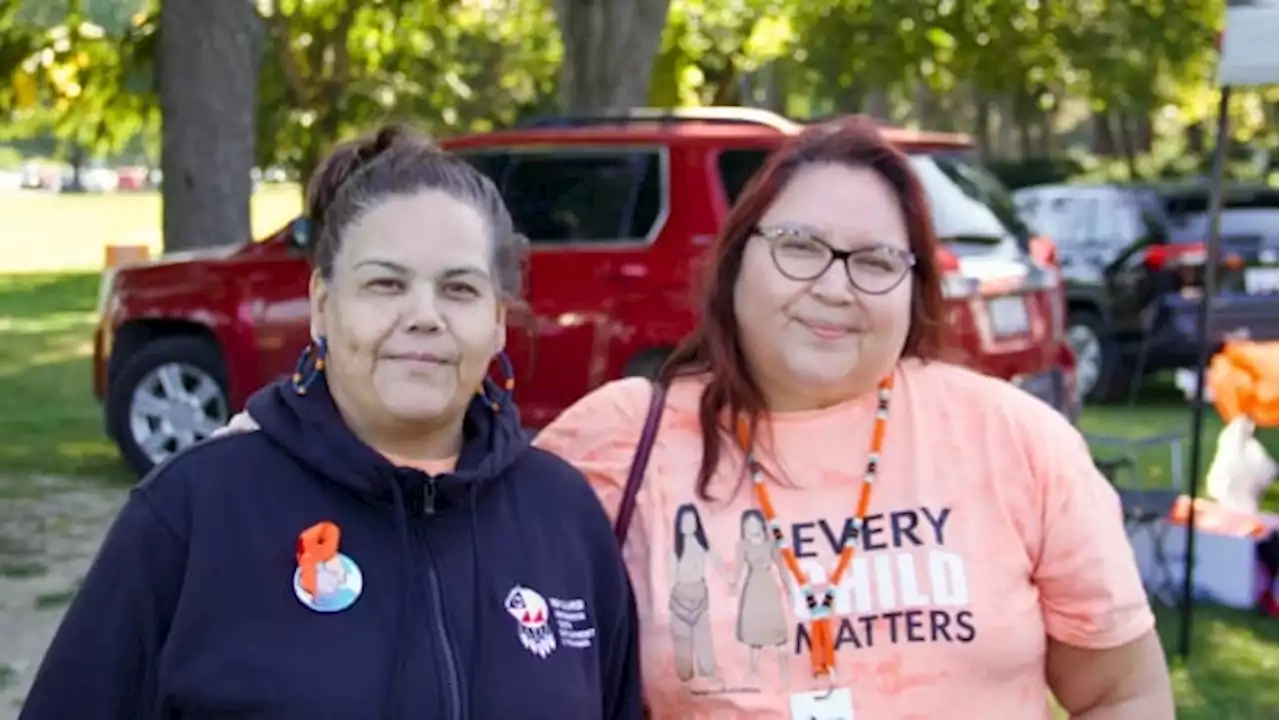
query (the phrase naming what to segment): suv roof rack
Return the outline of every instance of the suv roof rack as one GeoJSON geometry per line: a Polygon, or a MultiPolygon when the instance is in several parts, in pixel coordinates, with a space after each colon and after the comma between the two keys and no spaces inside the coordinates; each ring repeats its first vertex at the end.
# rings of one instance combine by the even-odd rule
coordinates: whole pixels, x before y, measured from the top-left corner
{"type": "Polygon", "coordinates": [[[516,128],[567,128],[625,124],[635,122],[681,123],[686,122],[714,123],[734,125],[748,125],[772,128],[781,132],[790,132],[798,127],[795,123],[774,112],[758,108],[723,106],[690,108],[663,108],[641,107],[619,112],[594,115],[556,115],[536,116],[517,123],[516,128]]]}

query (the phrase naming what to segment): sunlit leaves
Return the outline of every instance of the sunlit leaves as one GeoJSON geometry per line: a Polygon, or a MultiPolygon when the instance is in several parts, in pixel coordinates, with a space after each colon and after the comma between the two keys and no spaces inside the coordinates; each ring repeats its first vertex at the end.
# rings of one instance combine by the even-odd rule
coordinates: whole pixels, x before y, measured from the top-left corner
{"type": "Polygon", "coordinates": [[[3,124],[9,136],[51,130],[67,144],[91,151],[113,151],[153,126],[156,114],[150,79],[150,38],[155,31],[146,14],[147,0],[69,0],[42,2],[0,1],[0,77],[9,77],[8,86],[0,91],[0,111],[9,121],[3,124]]]}
{"type": "MultiPolygon", "coordinates": [[[[673,0],[650,81],[652,105],[761,102],[766,85],[776,106],[799,115],[865,109],[869,97],[888,98],[892,118],[908,122],[923,107],[934,107],[933,121],[971,127],[978,97],[1007,105],[1017,118],[1118,113],[1154,119],[1161,131],[1206,122],[1215,110],[1213,35],[1221,23],[1225,0],[673,0]]],[[[255,0],[271,31],[260,85],[259,162],[307,169],[335,138],[393,116],[410,119],[439,134],[504,126],[524,114],[554,111],[564,50],[550,0],[255,0]]],[[[105,149],[139,129],[152,133],[156,125],[152,80],[155,0],[0,0],[0,132],[19,133],[52,126],[66,139],[105,149]]],[[[1242,92],[1232,111],[1241,134],[1274,127],[1274,93],[1242,92]]]]}
{"type": "Polygon", "coordinates": [[[507,124],[521,113],[552,101],[562,50],[549,7],[539,0],[280,0],[267,10],[275,17],[262,79],[259,135],[260,163],[292,166],[305,173],[336,138],[392,117],[411,121],[434,133],[443,134],[507,124]],[[345,26],[337,21],[351,12],[345,26]]]}

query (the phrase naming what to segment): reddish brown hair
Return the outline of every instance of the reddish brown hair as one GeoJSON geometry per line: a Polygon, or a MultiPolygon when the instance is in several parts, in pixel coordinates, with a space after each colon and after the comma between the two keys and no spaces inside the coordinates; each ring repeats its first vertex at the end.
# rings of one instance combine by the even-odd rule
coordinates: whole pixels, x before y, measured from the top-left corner
{"type": "Polygon", "coordinates": [[[864,116],[848,116],[808,128],[775,151],[745,187],[710,252],[700,293],[701,323],[676,349],[663,367],[662,382],[669,383],[676,377],[709,373],[711,378],[701,397],[699,412],[704,457],[698,473],[698,496],[709,500],[708,487],[720,458],[725,435],[723,418],[746,418],[754,430],[764,410],[764,400],[743,353],[733,305],[734,288],[742,265],[744,250],[762,216],[799,169],[814,163],[831,163],[872,169],[887,181],[897,195],[906,223],[910,249],[916,257],[910,325],[903,351],[903,357],[935,358],[942,347],[943,301],[936,251],[937,243],[924,192],[906,156],[885,140],[874,121],[864,116]]]}

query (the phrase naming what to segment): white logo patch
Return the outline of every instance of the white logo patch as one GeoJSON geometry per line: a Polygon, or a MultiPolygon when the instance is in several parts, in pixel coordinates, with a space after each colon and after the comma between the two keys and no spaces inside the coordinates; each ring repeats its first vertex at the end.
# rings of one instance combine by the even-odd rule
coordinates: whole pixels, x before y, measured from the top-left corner
{"type": "Polygon", "coordinates": [[[519,637],[525,648],[540,658],[546,658],[557,646],[556,634],[549,620],[549,606],[544,597],[532,589],[522,586],[516,586],[508,593],[504,605],[509,614],[516,620],[519,637]]]}

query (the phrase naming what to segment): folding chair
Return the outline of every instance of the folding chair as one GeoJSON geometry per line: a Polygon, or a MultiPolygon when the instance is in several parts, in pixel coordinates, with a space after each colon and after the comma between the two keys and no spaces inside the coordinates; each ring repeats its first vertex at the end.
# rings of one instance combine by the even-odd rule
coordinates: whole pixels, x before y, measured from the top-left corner
{"type": "Polygon", "coordinates": [[[1166,547],[1171,526],[1167,521],[1180,495],[1182,486],[1184,434],[1180,432],[1133,438],[1084,434],[1091,447],[1114,451],[1114,457],[1094,457],[1095,466],[1115,486],[1120,497],[1126,532],[1140,560],[1140,569],[1149,594],[1167,607],[1174,608],[1180,606],[1179,577],[1170,563],[1183,561],[1181,555],[1171,556],[1166,547]],[[1140,451],[1162,447],[1169,447],[1171,476],[1169,488],[1144,488],[1139,475],[1141,467],[1138,457],[1140,451]],[[1141,562],[1144,547],[1150,547],[1150,564],[1141,562]]]}

